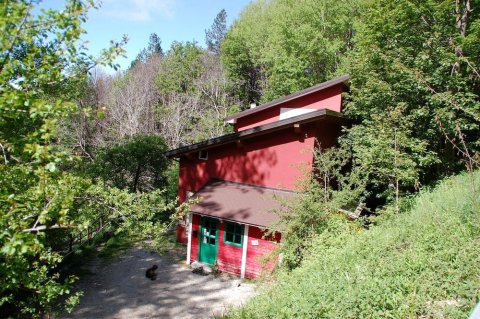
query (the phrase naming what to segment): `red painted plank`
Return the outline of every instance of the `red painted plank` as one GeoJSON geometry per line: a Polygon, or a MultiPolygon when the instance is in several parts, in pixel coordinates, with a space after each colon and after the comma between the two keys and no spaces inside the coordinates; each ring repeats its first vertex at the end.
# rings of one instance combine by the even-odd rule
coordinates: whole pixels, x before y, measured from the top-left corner
{"type": "Polygon", "coordinates": [[[200,229],[200,216],[195,214],[193,214],[192,221],[192,232],[191,249],[190,262],[192,262],[198,260],[199,243],[200,229]]]}
{"type": "Polygon", "coordinates": [[[270,271],[274,269],[277,264],[277,259],[273,253],[279,247],[278,244],[280,240],[280,234],[277,234],[276,238],[272,239],[266,238],[262,238],[265,232],[256,227],[249,227],[249,233],[247,253],[246,269],[245,278],[258,278],[263,271],[270,271]]]}
{"type": "Polygon", "coordinates": [[[224,243],[224,235],[225,237],[224,229],[225,223],[221,221],[220,226],[219,243],[217,261],[217,265],[219,270],[223,272],[232,273],[230,274],[240,275],[241,270],[242,254],[242,247],[235,246],[224,243]]]}

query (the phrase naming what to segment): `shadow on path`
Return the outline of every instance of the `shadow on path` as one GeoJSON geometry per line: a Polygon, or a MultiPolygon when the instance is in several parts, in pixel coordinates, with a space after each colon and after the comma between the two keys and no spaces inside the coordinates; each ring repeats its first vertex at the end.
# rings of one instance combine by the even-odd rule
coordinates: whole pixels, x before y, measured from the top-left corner
{"type": "Polygon", "coordinates": [[[239,280],[231,279],[224,276],[205,276],[193,273],[185,265],[180,265],[167,256],[162,256],[140,247],[135,247],[128,250],[115,261],[107,265],[103,265],[100,259],[93,260],[89,267],[95,275],[87,276],[78,282],[77,287],[84,291],[84,295],[80,300],[80,304],[72,314],[64,316],[63,318],[113,318],[117,319],[152,318],[207,318],[221,315],[227,307],[240,305],[254,294],[255,285],[243,283],[238,287],[239,280]],[[158,265],[157,279],[153,282],[145,277],[145,270],[154,264],[158,265]]]}

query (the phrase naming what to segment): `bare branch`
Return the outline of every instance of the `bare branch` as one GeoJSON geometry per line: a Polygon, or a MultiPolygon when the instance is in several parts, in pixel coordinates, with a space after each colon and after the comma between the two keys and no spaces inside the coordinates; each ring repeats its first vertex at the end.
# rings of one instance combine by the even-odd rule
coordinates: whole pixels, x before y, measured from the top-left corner
{"type": "Polygon", "coordinates": [[[366,204],[364,203],[359,203],[359,204],[355,210],[354,212],[342,209],[338,209],[338,211],[346,215],[346,217],[350,220],[355,220],[359,218],[362,212],[365,208],[366,204]]]}
{"type": "Polygon", "coordinates": [[[56,229],[69,229],[76,228],[79,226],[73,225],[61,225],[55,224],[50,226],[42,225],[35,227],[27,229],[24,229],[23,232],[36,232],[49,230],[56,229]]]}

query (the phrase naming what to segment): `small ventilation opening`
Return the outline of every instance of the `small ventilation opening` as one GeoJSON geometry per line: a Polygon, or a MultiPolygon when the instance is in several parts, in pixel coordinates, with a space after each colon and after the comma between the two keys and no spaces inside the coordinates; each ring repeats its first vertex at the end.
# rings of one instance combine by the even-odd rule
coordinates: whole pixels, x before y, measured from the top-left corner
{"type": "Polygon", "coordinates": [[[204,150],[200,151],[199,151],[198,155],[199,159],[203,160],[207,160],[208,158],[208,152],[204,150]]]}

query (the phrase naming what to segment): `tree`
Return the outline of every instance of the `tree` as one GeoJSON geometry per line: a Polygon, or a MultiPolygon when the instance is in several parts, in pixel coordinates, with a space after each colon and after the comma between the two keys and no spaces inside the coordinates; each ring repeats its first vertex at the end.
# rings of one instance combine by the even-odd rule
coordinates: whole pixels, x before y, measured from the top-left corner
{"type": "Polygon", "coordinates": [[[273,22],[266,13],[268,4],[264,1],[257,1],[249,4],[242,12],[239,19],[230,27],[221,46],[221,58],[230,79],[236,83],[236,94],[243,103],[245,107],[253,102],[258,103],[263,96],[266,84],[266,66],[261,56],[261,49],[267,40],[268,34],[268,25],[273,22]]]}
{"type": "Polygon", "coordinates": [[[104,136],[103,137],[107,145],[117,144],[124,139],[128,139],[136,135],[154,134],[156,128],[155,117],[155,108],[159,100],[159,94],[156,88],[155,81],[161,66],[160,61],[160,56],[153,56],[144,63],[138,63],[123,74],[118,74],[109,87],[105,122],[107,123],[104,136]]]}
{"type": "Polygon", "coordinates": [[[58,98],[63,98],[70,101],[74,101],[78,106],[78,111],[71,113],[66,119],[61,119],[56,138],[56,145],[91,162],[94,156],[95,148],[104,145],[103,135],[107,135],[106,121],[104,121],[105,113],[107,109],[107,95],[112,77],[108,75],[99,67],[88,69],[86,65],[78,64],[70,72],[76,76],[71,76],[60,84],[52,88],[45,97],[49,99],[58,98]]]}
{"type": "Polygon", "coordinates": [[[159,36],[155,33],[151,33],[153,34],[150,34],[149,41],[147,47],[142,49],[137,56],[131,63],[130,69],[131,68],[133,68],[138,62],[144,63],[154,56],[163,57],[164,53],[162,48],[161,45],[161,40],[159,36]]]}
{"type": "Polygon", "coordinates": [[[168,145],[173,148],[188,143],[223,134],[227,130],[222,119],[227,116],[230,108],[237,103],[231,91],[232,84],[227,78],[218,56],[205,52],[195,43],[179,43],[175,42],[164,57],[156,82],[160,97],[157,111],[160,136],[164,137],[168,145]]]}
{"type": "Polygon", "coordinates": [[[222,42],[225,37],[227,31],[226,20],[227,14],[225,9],[222,9],[216,16],[212,25],[209,30],[205,30],[206,40],[207,49],[217,55],[220,54],[220,47],[222,42]]]}
{"type": "Polygon", "coordinates": [[[399,196],[404,193],[413,192],[420,182],[422,166],[433,164],[435,160],[434,153],[429,150],[427,142],[415,137],[412,118],[405,114],[405,110],[399,107],[394,109],[387,109],[384,113],[373,115],[371,119],[359,125],[354,126],[348,130],[346,135],[341,138],[340,145],[345,150],[350,150],[352,165],[349,177],[355,176],[361,180],[365,186],[359,195],[358,203],[362,198],[368,200],[369,207],[373,209],[386,203],[394,202],[399,213],[399,196]]]}
{"type": "Polygon", "coordinates": [[[198,100],[201,106],[196,137],[197,141],[211,138],[219,136],[229,131],[229,127],[225,126],[224,119],[230,114],[238,112],[238,100],[233,93],[234,89],[233,82],[229,80],[218,56],[209,54],[204,54],[199,58],[203,66],[203,71],[195,81],[194,86],[199,97],[198,100]]]}
{"type": "Polygon", "coordinates": [[[339,1],[329,0],[310,0],[304,1],[282,0],[256,1],[249,4],[229,30],[222,44],[222,60],[231,79],[237,81],[239,86],[239,94],[245,107],[251,102],[268,101],[297,91],[329,79],[339,66],[342,55],[353,48],[354,23],[359,14],[361,6],[358,0],[339,1]]]}
{"type": "Polygon", "coordinates": [[[355,129],[353,140],[360,141],[370,135],[360,132],[384,132],[385,122],[391,127],[387,140],[392,141],[391,133],[396,130],[401,138],[422,145],[424,151],[420,152],[415,148],[403,148],[404,156],[415,163],[419,184],[426,184],[459,170],[463,166],[452,145],[446,141],[445,134],[451,137],[457,136],[458,129],[463,132],[465,145],[472,154],[479,151],[480,95],[478,70],[479,60],[479,46],[470,44],[479,40],[480,34],[477,29],[478,12],[467,10],[469,1],[445,2],[428,1],[412,3],[408,1],[391,2],[378,0],[366,2],[365,11],[357,27],[354,39],[355,49],[343,57],[341,72],[353,74],[350,87],[350,94],[345,109],[345,113],[360,124],[355,129]],[[398,122],[398,114],[402,114],[402,124],[398,122]],[[465,13],[469,19],[462,18],[465,13]],[[386,120],[377,121],[378,117],[386,120]]]}
{"type": "Polygon", "coordinates": [[[92,172],[94,176],[103,180],[110,186],[128,190],[133,193],[140,192],[146,192],[161,188],[165,186],[168,161],[165,157],[166,145],[163,139],[158,136],[135,136],[130,139],[125,141],[119,145],[99,150],[95,162],[92,172]]]}
{"type": "MultiPolygon", "coordinates": [[[[87,187],[81,178],[59,168],[72,164],[74,157],[55,146],[55,139],[59,122],[78,110],[75,105],[58,96],[49,97],[45,94],[71,76],[70,68],[78,62],[83,50],[77,46],[83,31],[80,24],[86,20],[87,10],[94,6],[93,1],[66,1],[63,10],[36,11],[37,1],[10,1],[3,3],[0,12],[0,29],[2,33],[0,44],[0,151],[2,158],[0,165],[0,208],[2,212],[0,242],[0,309],[3,316],[26,317],[38,317],[49,312],[59,301],[58,296],[67,296],[61,304],[68,309],[78,300],[78,296],[70,296],[69,286],[74,278],[60,278],[57,267],[61,260],[61,255],[52,248],[45,233],[55,229],[65,229],[78,226],[74,223],[78,196],[87,187]]],[[[123,51],[121,43],[113,43],[111,48],[104,51],[100,60],[87,56],[91,66],[100,61],[110,61],[123,51]]]]}
{"type": "Polygon", "coordinates": [[[174,92],[185,93],[192,89],[193,80],[202,73],[202,66],[198,58],[203,54],[203,52],[196,42],[185,42],[187,43],[174,42],[164,59],[161,72],[158,76],[156,82],[160,93],[174,92]]]}
{"type": "Polygon", "coordinates": [[[148,42],[147,52],[149,52],[151,56],[152,55],[157,54],[157,55],[162,56],[164,55],[163,50],[161,46],[161,40],[159,36],[155,33],[152,33],[149,38],[149,44],[148,42]]]}

